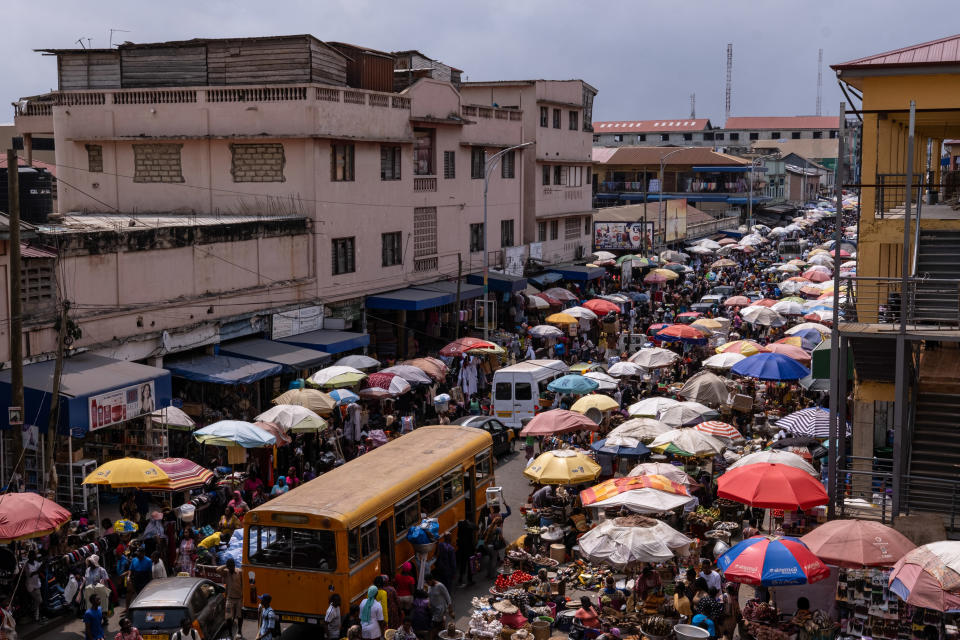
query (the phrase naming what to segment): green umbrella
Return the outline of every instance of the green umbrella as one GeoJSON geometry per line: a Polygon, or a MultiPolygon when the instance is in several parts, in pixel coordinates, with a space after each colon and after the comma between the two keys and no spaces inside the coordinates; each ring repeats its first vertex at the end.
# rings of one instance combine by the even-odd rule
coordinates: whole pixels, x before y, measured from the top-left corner
{"type": "Polygon", "coordinates": [[[619,266],[624,262],[628,260],[640,259],[640,257],[633,254],[626,254],[616,259],[616,264],[619,266]]]}

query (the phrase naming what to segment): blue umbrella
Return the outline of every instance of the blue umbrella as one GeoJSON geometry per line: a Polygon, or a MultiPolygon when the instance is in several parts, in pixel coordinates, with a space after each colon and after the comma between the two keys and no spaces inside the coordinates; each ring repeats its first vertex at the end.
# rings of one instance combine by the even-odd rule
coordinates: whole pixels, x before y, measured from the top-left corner
{"type": "Polygon", "coordinates": [[[649,302],[649,295],[645,293],[632,291],[628,291],[623,293],[636,302],[649,302]]]}
{"type": "Polygon", "coordinates": [[[222,420],[194,432],[195,439],[200,443],[221,446],[240,446],[246,448],[255,448],[273,445],[277,442],[275,436],[249,422],[234,420],[222,420]]]}
{"type": "Polygon", "coordinates": [[[359,402],[359,396],[348,389],[336,389],[327,394],[335,400],[336,405],[343,405],[359,402]]]}
{"type": "Polygon", "coordinates": [[[636,447],[631,447],[615,445],[607,446],[605,438],[591,444],[591,448],[598,453],[624,457],[640,457],[649,454],[650,450],[640,442],[636,447]]]}
{"type": "Polygon", "coordinates": [[[820,581],[828,577],[830,572],[827,566],[813,554],[807,546],[799,539],[786,536],[754,536],[738,543],[717,559],[717,565],[721,573],[729,581],[761,586],[802,585],[820,581]]]}
{"type": "Polygon", "coordinates": [[[810,370],[785,355],[777,353],[760,353],[737,362],[731,369],[731,373],[767,381],[781,381],[798,380],[810,374],[810,370]]]}
{"type": "Polygon", "coordinates": [[[823,341],[823,337],[817,329],[809,328],[791,334],[791,336],[799,336],[803,343],[803,347],[807,350],[807,344],[811,345],[808,350],[811,350],[823,341]]]}
{"type": "Polygon", "coordinates": [[[597,389],[599,385],[594,379],[584,377],[583,375],[569,374],[556,379],[548,384],[548,390],[558,393],[581,395],[588,393],[597,389]]]}

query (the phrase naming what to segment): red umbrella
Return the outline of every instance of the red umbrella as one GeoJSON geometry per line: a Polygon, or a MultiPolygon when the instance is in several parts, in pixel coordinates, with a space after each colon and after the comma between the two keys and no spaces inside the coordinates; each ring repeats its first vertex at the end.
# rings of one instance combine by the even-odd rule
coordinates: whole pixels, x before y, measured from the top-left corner
{"type": "Polygon", "coordinates": [[[823,524],[801,538],[802,542],[818,557],[828,563],[850,568],[858,568],[866,566],[891,566],[917,546],[899,532],[878,522],[862,520],[834,520],[823,524]]]}
{"type": "Polygon", "coordinates": [[[804,277],[813,282],[819,283],[827,281],[832,279],[832,276],[822,271],[818,270],[809,270],[803,273],[803,277],[804,277]]]}
{"type": "Polygon", "coordinates": [[[804,319],[811,322],[815,322],[823,324],[832,324],[832,311],[830,315],[828,315],[824,312],[812,312],[803,316],[804,319]]]}
{"type": "Polygon", "coordinates": [[[724,498],[759,508],[790,509],[806,509],[827,503],[829,498],[823,485],[815,478],[803,470],[781,464],[757,463],[729,470],[718,478],[718,497],[724,498]]]}
{"type": "Polygon", "coordinates": [[[652,335],[667,327],[672,325],[669,323],[654,323],[649,326],[647,333],[648,335],[652,335]]]}
{"type": "Polygon", "coordinates": [[[698,318],[704,314],[694,311],[687,311],[689,312],[684,312],[677,315],[677,318],[698,318]]]}
{"type": "Polygon", "coordinates": [[[533,295],[540,298],[545,301],[551,306],[562,306],[563,303],[559,300],[547,294],[543,293],[538,293],[533,295]]]}
{"type": "Polygon", "coordinates": [[[477,338],[469,337],[464,337],[448,344],[439,351],[440,355],[455,357],[475,349],[486,349],[497,348],[497,345],[491,342],[477,338]]]}
{"type": "Polygon", "coordinates": [[[768,299],[769,298],[764,298],[753,302],[750,306],[758,306],[770,308],[778,302],[778,300],[768,299]]]}
{"type": "MultiPolygon", "coordinates": [[[[847,251],[841,249],[839,253],[840,257],[850,257],[851,254],[847,251]]],[[[836,255],[836,251],[835,250],[831,250],[829,255],[836,255]]]]}
{"type": "Polygon", "coordinates": [[[582,414],[562,409],[554,409],[536,415],[521,431],[520,436],[547,436],[581,430],[598,431],[598,425],[594,421],[582,414]]]}
{"type": "Polygon", "coordinates": [[[800,347],[793,345],[780,343],[766,344],[767,351],[774,353],[779,353],[787,356],[805,366],[809,366],[811,361],[811,355],[800,347]]]}
{"type": "Polygon", "coordinates": [[[604,315],[610,312],[618,313],[622,312],[619,306],[610,301],[598,298],[594,298],[585,302],[582,306],[599,315],[604,315]]]}
{"type": "Polygon", "coordinates": [[[57,530],[71,518],[70,512],[56,503],[34,493],[7,493],[0,496],[0,544],[6,544],[15,541],[45,536],[57,530]]]}
{"type": "Polygon", "coordinates": [[[698,328],[683,324],[673,324],[661,330],[657,334],[657,338],[670,337],[677,338],[683,340],[701,340],[705,338],[707,334],[698,328]]]}
{"type": "Polygon", "coordinates": [[[750,299],[745,296],[739,295],[737,296],[733,296],[724,301],[724,306],[731,307],[737,306],[741,307],[750,305],[751,303],[750,299]]]}
{"type": "Polygon", "coordinates": [[[169,476],[169,480],[160,485],[150,486],[148,490],[169,491],[177,491],[202,486],[214,476],[213,472],[186,458],[165,458],[152,461],[169,476]]]}

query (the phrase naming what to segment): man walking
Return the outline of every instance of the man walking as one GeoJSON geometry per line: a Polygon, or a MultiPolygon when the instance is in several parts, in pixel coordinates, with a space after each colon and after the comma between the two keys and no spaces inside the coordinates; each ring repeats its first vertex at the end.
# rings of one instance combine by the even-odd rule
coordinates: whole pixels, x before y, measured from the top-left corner
{"type": "Polygon", "coordinates": [[[83,619],[85,631],[85,640],[104,640],[103,615],[101,607],[101,601],[99,595],[94,594],[89,597],[90,605],[83,615],[83,619]]]}
{"type": "Polygon", "coordinates": [[[218,568],[218,571],[223,578],[226,589],[225,618],[230,627],[233,638],[242,638],[242,612],[241,608],[242,594],[241,573],[236,570],[236,564],[234,558],[228,558],[226,564],[218,568]]]}

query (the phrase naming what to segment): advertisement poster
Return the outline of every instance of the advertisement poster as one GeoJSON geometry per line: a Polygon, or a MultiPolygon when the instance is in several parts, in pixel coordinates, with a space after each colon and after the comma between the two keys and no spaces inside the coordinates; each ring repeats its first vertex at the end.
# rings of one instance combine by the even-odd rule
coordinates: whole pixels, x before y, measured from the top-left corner
{"type": "Polygon", "coordinates": [[[275,340],[321,329],[323,329],[324,305],[317,305],[272,315],[271,338],[275,340]]]}
{"type": "Polygon", "coordinates": [[[100,394],[89,399],[89,430],[93,431],[106,427],[111,426],[153,411],[155,407],[155,393],[154,380],[144,383],[100,394]]]}
{"type": "Polygon", "coordinates": [[[653,237],[655,222],[594,222],[594,242],[593,246],[595,250],[621,250],[640,251],[653,246],[653,237]]]}

